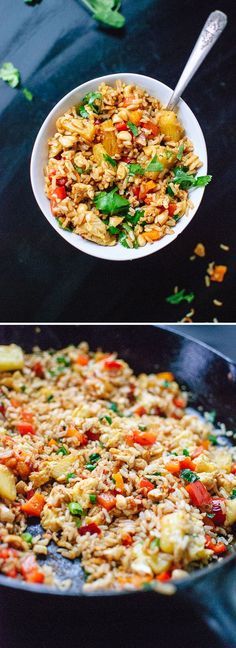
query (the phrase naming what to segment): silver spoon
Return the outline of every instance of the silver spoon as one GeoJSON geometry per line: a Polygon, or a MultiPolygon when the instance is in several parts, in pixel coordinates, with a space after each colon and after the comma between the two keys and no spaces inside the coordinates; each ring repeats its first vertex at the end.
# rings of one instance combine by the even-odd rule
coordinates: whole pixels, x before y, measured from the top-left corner
{"type": "Polygon", "coordinates": [[[227,15],[221,11],[217,10],[210,14],[206,22],[192,51],[184,69],[176,86],[166,107],[167,110],[172,110],[179,100],[183,92],[199,67],[216,42],[227,24],[227,15]]]}

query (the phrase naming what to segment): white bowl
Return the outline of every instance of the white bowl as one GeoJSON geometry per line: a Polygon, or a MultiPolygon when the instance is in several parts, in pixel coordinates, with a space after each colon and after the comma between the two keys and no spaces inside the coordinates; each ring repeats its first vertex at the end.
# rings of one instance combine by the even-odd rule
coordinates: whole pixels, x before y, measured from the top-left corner
{"type": "MultiPolygon", "coordinates": [[[[183,216],[173,229],[173,234],[165,236],[160,240],[136,249],[128,249],[119,244],[112,247],[99,245],[83,238],[77,234],[64,231],[58,224],[50,209],[50,203],[44,192],[44,177],[43,170],[47,162],[48,148],[47,144],[48,138],[54,134],[56,121],[68,108],[77,103],[90,91],[95,91],[102,81],[112,85],[118,78],[129,84],[136,84],[146,89],[150,95],[155,96],[165,107],[173,91],[169,87],[159,81],[143,75],[132,73],[118,73],[96,78],[81,85],[74,89],[59,101],[46,118],[37,136],[32,153],[31,164],[31,181],[34,194],[40,208],[47,219],[61,237],[78,249],[93,256],[113,261],[121,261],[134,260],[151,254],[160,250],[174,241],[179,234],[185,229],[195,215],[203,196],[204,188],[198,188],[191,192],[191,200],[194,206],[189,210],[188,215],[183,216]]],[[[195,152],[203,163],[199,174],[203,175],[207,174],[207,154],[205,140],[200,126],[195,116],[186,103],[181,98],[178,108],[178,113],[187,135],[193,141],[195,152]]]]}

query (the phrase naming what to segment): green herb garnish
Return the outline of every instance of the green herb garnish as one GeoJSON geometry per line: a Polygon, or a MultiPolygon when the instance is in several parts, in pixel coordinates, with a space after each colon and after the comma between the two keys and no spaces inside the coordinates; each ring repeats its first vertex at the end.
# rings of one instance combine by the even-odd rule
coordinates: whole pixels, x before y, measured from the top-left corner
{"type": "Polygon", "coordinates": [[[26,385],[21,385],[21,389],[20,387],[21,391],[22,392],[24,392],[22,393],[26,392],[26,385]]]}
{"type": "Polygon", "coordinates": [[[176,167],[173,169],[174,173],[174,178],[170,181],[176,184],[178,184],[180,188],[185,189],[195,188],[198,187],[205,186],[211,181],[212,177],[211,175],[199,176],[197,177],[193,175],[187,173],[180,167],[176,167]]]}
{"type": "Polygon", "coordinates": [[[112,235],[119,234],[120,230],[118,227],[113,226],[109,226],[108,228],[108,232],[112,235]]]}
{"type": "Polygon", "coordinates": [[[83,173],[85,173],[85,171],[82,167],[78,167],[75,163],[73,165],[78,174],[81,175],[83,173]]]}
{"type": "Polygon", "coordinates": [[[63,366],[64,367],[69,367],[71,363],[70,364],[70,359],[65,356],[59,356],[58,358],[57,356],[57,360],[56,358],[58,364],[63,366]]]}
{"type": "Polygon", "coordinates": [[[151,547],[149,548],[154,549],[158,547],[159,549],[160,545],[160,538],[155,538],[151,541],[150,546],[151,547]]]}
{"type": "Polygon", "coordinates": [[[143,175],[145,171],[145,170],[140,164],[132,163],[130,164],[128,164],[129,170],[129,174],[132,175],[143,175]]]}
{"type": "Polygon", "coordinates": [[[89,497],[91,503],[94,504],[96,503],[97,499],[97,495],[95,494],[90,494],[89,497]]]}
{"type": "Polygon", "coordinates": [[[212,434],[209,434],[208,437],[209,441],[213,444],[211,445],[216,445],[218,444],[218,440],[216,435],[212,434]]]}
{"type": "Polygon", "coordinates": [[[82,0],[83,4],[89,9],[93,12],[93,18],[98,21],[103,23],[107,26],[115,28],[122,28],[125,23],[125,19],[123,15],[119,13],[120,5],[120,0],[82,0]]]}
{"type": "Polygon", "coordinates": [[[184,144],[181,144],[179,147],[177,155],[177,159],[180,160],[182,159],[183,155],[184,148],[184,144]]]}
{"type": "Polygon", "coordinates": [[[69,510],[71,514],[77,516],[81,516],[83,513],[83,509],[81,505],[77,502],[70,502],[68,505],[69,510]]]}
{"type": "Polygon", "coordinates": [[[131,223],[134,226],[139,222],[140,218],[144,217],[144,211],[142,210],[137,209],[134,215],[135,216],[132,216],[129,214],[126,215],[126,218],[130,224],[131,223]]]}
{"type": "Polygon", "coordinates": [[[130,121],[127,121],[127,125],[128,127],[136,138],[137,135],[138,137],[139,131],[136,125],[130,121]]]}
{"type": "Polygon", "coordinates": [[[140,431],[144,431],[147,430],[147,426],[145,425],[139,425],[138,427],[140,431]]]}
{"type": "Polygon", "coordinates": [[[54,397],[53,394],[51,394],[47,397],[46,401],[47,399],[47,402],[51,402],[52,401],[54,397]]]}
{"type": "Polygon", "coordinates": [[[109,409],[110,409],[114,412],[118,412],[118,407],[116,403],[112,402],[110,402],[109,405],[109,409]]]}
{"type": "Polygon", "coordinates": [[[231,493],[229,498],[231,499],[235,499],[236,497],[236,489],[233,489],[231,493]]]}
{"type": "Polygon", "coordinates": [[[68,473],[66,477],[67,481],[69,481],[71,479],[76,477],[76,474],[74,473],[68,473]]]}
{"type": "Polygon", "coordinates": [[[65,456],[65,455],[69,455],[69,451],[67,449],[63,444],[56,452],[56,454],[61,454],[65,456]]]}
{"type": "Polygon", "coordinates": [[[33,536],[28,532],[24,532],[21,536],[22,539],[30,545],[32,545],[33,536]]]}
{"type": "Polygon", "coordinates": [[[27,100],[31,102],[33,99],[33,95],[31,91],[25,87],[22,90],[22,92],[24,96],[27,100]]]}
{"type": "Polygon", "coordinates": [[[190,483],[192,483],[198,480],[200,480],[199,479],[198,475],[189,469],[185,469],[181,471],[180,475],[182,478],[190,483]]]}
{"type": "Polygon", "coordinates": [[[127,247],[125,248],[129,248],[129,246],[126,239],[126,235],[125,232],[120,232],[119,237],[118,239],[122,246],[127,247]]]}
{"type": "Polygon", "coordinates": [[[189,303],[191,303],[195,297],[194,293],[192,292],[188,294],[187,294],[185,289],[183,289],[171,295],[166,298],[166,301],[171,304],[178,304],[182,302],[182,301],[186,301],[189,303]]]}
{"type": "Polygon", "coordinates": [[[85,467],[87,467],[85,468],[91,472],[94,470],[95,470],[96,466],[96,464],[93,464],[87,463],[85,467]]]}
{"type": "Polygon", "coordinates": [[[92,453],[89,457],[90,463],[95,464],[93,463],[97,463],[100,459],[101,458],[99,453],[92,453]]]}
{"type": "Polygon", "coordinates": [[[10,62],[4,62],[1,67],[0,70],[0,79],[1,79],[6,82],[9,86],[13,88],[17,87],[20,83],[20,73],[18,69],[10,62]]]}
{"type": "Polygon", "coordinates": [[[83,118],[87,118],[89,117],[89,113],[88,113],[83,105],[81,105],[76,108],[76,113],[83,118]]]}
{"type": "Polygon", "coordinates": [[[189,457],[189,450],[185,448],[184,450],[183,448],[183,455],[189,457]]]}
{"type": "Polygon", "coordinates": [[[157,155],[156,154],[146,168],[146,171],[153,172],[158,172],[163,170],[163,164],[158,161],[157,155]]]}
{"type": "Polygon", "coordinates": [[[105,160],[106,161],[110,163],[112,165],[110,166],[116,167],[117,165],[117,161],[107,154],[104,154],[103,156],[105,160]]]}
{"type": "Polygon", "coordinates": [[[108,192],[103,191],[99,193],[94,199],[94,203],[98,210],[106,214],[114,214],[120,211],[129,207],[129,201],[118,193],[118,188],[116,187],[108,192]]]}
{"type": "Polygon", "coordinates": [[[100,417],[99,416],[99,421],[101,421],[105,419],[110,426],[112,423],[112,418],[109,416],[105,415],[100,417]]]}

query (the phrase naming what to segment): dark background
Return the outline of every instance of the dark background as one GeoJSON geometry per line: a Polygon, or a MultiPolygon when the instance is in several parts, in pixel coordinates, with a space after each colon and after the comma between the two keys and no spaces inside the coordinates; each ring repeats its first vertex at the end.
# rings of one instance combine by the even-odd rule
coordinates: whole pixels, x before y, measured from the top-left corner
{"type": "Polygon", "coordinates": [[[20,69],[23,83],[35,93],[33,103],[27,102],[19,90],[13,90],[0,81],[1,180],[0,253],[0,269],[1,321],[82,321],[113,321],[128,322],[142,321],[177,322],[194,306],[196,321],[236,321],[234,292],[236,271],[234,262],[235,252],[235,208],[233,204],[233,147],[235,143],[235,129],[233,125],[233,71],[235,0],[221,0],[219,4],[214,0],[123,0],[122,9],[126,19],[126,27],[121,31],[103,29],[77,0],[42,0],[34,6],[25,4],[23,0],[0,0],[1,19],[0,62],[11,61],[20,69]],[[205,135],[209,154],[209,170],[214,179],[207,189],[198,213],[176,242],[159,253],[135,262],[115,263],[95,259],[78,251],[62,240],[47,222],[37,206],[31,191],[29,176],[29,160],[35,137],[45,117],[58,100],[75,86],[97,76],[112,72],[131,71],[150,75],[173,87],[177,80],[201,28],[209,13],[217,7],[228,14],[229,24],[184,95],[197,117],[205,135]],[[204,275],[208,262],[213,260],[229,267],[224,283],[205,288],[204,275]],[[195,291],[195,301],[190,305],[184,302],[178,306],[169,305],[165,300],[175,286],[195,291]],[[207,258],[188,261],[197,242],[205,243],[207,258]],[[214,297],[224,302],[222,309],[212,304],[214,297]],[[230,253],[220,250],[219,243],[230,245],[230,253]]]}

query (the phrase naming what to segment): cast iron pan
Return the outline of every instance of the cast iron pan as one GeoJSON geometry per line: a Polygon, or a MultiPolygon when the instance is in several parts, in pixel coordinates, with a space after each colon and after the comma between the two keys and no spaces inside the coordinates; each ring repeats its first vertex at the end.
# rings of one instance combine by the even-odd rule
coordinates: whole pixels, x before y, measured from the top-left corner
{"type": "MultiPolygon", "coordinates": [[[[0,577],[0,648],[170,648],[232,648],[236,648],[236,590],[235,581],[236,571],[234,554],[213,566],[203,569],[179,584],[175,595],[167,596],[151,591],[128,593],[81,594],[82,571],[78,560],[73,563],[62,558],[52,547],[48,561],[53,564],[60,578],[70,577],[73,582],[72,589],[66,593],[58,592],[0,577]]],[[[16,342],[29,352],[36,343],[42,348],[57,348],[84,340],[88,341],[93,350],[99,345],[105,350],[115,350],[130,363],[135,372],[172,370],[178,381],[195,394],[195,401],[191,405],[196,407],[200,404],[208,411],[215,409],[219,421],[225,423],[228,429],[236,430],[235,390],[236,380],[236,366],[229,360],[206,346],[181,335],[150,326],[106,325],[41,326],[40,332],[32,326],[0,326],[0,343],[16,342]]]]}

